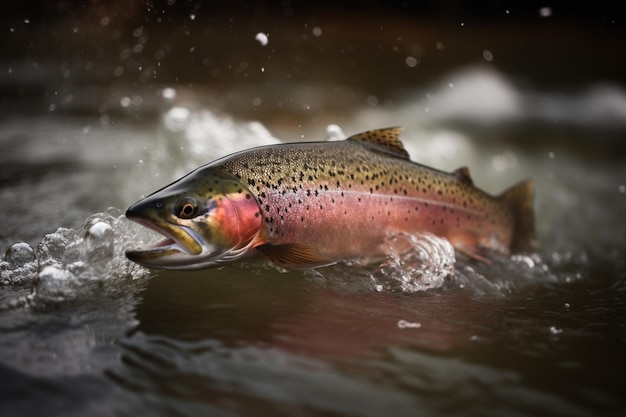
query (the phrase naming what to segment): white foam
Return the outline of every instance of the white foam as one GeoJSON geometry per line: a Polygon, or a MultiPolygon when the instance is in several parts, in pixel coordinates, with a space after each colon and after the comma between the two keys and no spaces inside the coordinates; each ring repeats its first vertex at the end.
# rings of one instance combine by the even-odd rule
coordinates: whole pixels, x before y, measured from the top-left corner
{"type": "Polygon", "coordinates": [[[410,293],[442,287],[446,278],[454,275],[455,252],[448,240],[429,234],[419,234],[415,235],[399,233],[388,238],[389,255],[377,268],[373,275],[376,282],[389,290],[410,293]]]}
{"type": "Polygon", "coordinates": [[[59,228],[54,232],[44,236],[32,256],[28,257],[28,244],[21,242],[12,245],[4,261],[0,262],[0,271],[3,285],[33,284],[33,292],[22,300],[15,300],[11,305],[18,306],[61,302],[85,296],[96,289],[109,286],[114,287],[120,282],[145,278],[150,274],[148,270],[133,263],[126,258],[124,253],[127,248],[152,239],[140,226],[130,222],[116,209],[110,209],[105,213],[98,213],[93,215],[78,229],[59,228]],[[20,256],[15,256],[19,248],[20,256]]]}

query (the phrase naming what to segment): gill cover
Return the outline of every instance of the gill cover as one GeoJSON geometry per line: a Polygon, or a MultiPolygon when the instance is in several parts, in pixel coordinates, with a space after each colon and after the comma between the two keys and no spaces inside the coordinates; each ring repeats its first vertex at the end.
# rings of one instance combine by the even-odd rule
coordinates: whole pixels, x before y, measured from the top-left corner
{"type": "Polygon", "coordinates": [[[234,176],[220,169],[205,166],[194,171],[186,176],[131,206],[126,213],[127,218],[162,234],[164,239],[126,252],[126,256],[131,260],[145,266],[166,269],[198,269],[233,260],[243,256],[250,248],[261,226],[260,208],[256,200],[247,188],[234,176]]]}

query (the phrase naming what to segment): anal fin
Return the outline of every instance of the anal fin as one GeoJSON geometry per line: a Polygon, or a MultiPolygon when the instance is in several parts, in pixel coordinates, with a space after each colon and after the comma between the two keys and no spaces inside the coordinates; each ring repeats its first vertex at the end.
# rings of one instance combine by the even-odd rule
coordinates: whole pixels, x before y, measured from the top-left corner
{"type": "Polygon", "coordinates": [[[336,263],[321,254],[316,246],[304,243],[293,243],[289,244],[274,245],[266,244],[255,248],[277,265],[289,269],[301,269],[314,268],[328,265],[336,263]]]}

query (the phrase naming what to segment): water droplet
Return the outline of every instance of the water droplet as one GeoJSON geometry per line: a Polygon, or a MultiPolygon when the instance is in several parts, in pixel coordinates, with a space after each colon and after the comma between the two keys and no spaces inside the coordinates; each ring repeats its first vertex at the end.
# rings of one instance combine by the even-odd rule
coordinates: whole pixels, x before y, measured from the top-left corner
{"type": "Polygon", "coordinates": [[[551,7],[543,7],[539,9],[539,15],[542,17],[549,17],[552,15],[552,11],[551,7]]]}
{"type": "Polygon", "coordinates": [[[414,57],[413,56],[409,56],[405,58],[405,63],[408,67],[412,68],[418,65],[419,61],[414,57]]]}
{"type": "Polygon", "coordinates": [[[268,44],[269,40],[269,35],[268,35],[264,33],[260,32],[256,34],[255,39],[256,40],[263,46],[265,46],[268,44]]]}
{"type": "Polygon", "coordinates": [[[326,139],[329,141],[335,141],[342,140],[346,138],[346,136],[341,127],[335,124],[331,124],[327,126],[326,131],[326,139]]]}
{"type": "Polygon", "coordinates": [[[489,50],[484,50],[483,53],[483,57],[487,62],[491,62],[493,59],[493,53],[489,50]]]}
{"type": "Polygon", "coordinates": [[[555,326],[550,326],[549,330],[552,335],[557,335],[562,333],[562,329],[558,328],[555,326]]]}
{"type": "Polygon", "coordinates": [[[176,89],[169,87],[167,87],[163,89],[161,93],[162,97],[168,100],[172,100],[177,97],[177,93],[176,89]]]}

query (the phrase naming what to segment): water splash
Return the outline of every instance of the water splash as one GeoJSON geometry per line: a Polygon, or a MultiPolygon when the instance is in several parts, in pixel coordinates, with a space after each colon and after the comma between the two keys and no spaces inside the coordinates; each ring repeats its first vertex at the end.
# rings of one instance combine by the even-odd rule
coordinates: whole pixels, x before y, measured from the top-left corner
{"type": "Polygon", "coordinates": [[[352,293],[382,291],[413,293],[438,288],[443,286],[447,278],[453,276],[455,271],[455,254],[452,245],[445,239],[429,234],[416,234],[398,233],[391,236],[386,240],[388,255],[381,261],[370,263],[365,260],[363,264],[356,262],[343,262],[324,268],[308,271],[309,279],[317,284],[352,293]]]}
{"type": "Polygon", "coordinates": [[[28,243],[22,242],[17,242],[10,246],[5,255],[4,260],[0,261],[0,285],[19,285],[31,282],[37,271],[36,259],[34,250],[28,243]]]}
{"type": "Polygon", "coordinates": [[[509,295],[537,284],[556,283],[564,279],[553,273],[544,256],[538,253],[530,253],[528,254],[517,254],[510,256],[495,256],[491,258],[492,264],[488,265],[483,263],[470,260],[462,260],[457,262],[454,280],[450,284],[454,287],[465,289],[476,295],[482,295],[499,297],[509,295]]]}
{"type": "Polygon", "coordinates": [[[398,233],[388,238],[389,255],[377,268],[373,275],[374,280],[384,289],[392,291],[400,291],[404,293],[412,293],[441,287],[444,283],[446,278],[454,274],[455,258],[454,249],[448,240],[429,234],[421,234],[415,235],[403,233],[398,233]]]}
{"type": "Polygon", "coordinates": [[[113,292],[120,289],[119,282],[139,280],[150,275],[148,270],[127,260],[124,253],[130,246],[150,240],[151,236],[146,230],[128,221],[118,209],[112,208],[106,212],[93,214],[78,229],[58,228],[55,232],[45,235],[38,244],[35,252],[28,243],[20,242],[11,245],[0,265],[1,283],[5,285],[21,285],[32,284],[32,292],[27,296],[11,301],[7,307],[30,306],[61,302],[79,298],[101,288],[106,292],[113,292]]]}
{"type": "Polygon", "coordinates": [[[397,233],[387,240],[389,254],[381,261],[372,263],[342,262],[329,267],[309,271],[308,278],[315,284],[351,293],[388,291],[408,294],[439,289],[445,290],[458,289],[469,292],[476,296],[503,297],[537,285],[544,285],[550,283],[568,283],[577,278],[563,273],[554,273],[555,264],[553,260],[556,254],[537,253],[517,254],[510,256],[492,256],[490,265],[464,256],[456,257],[454,247],[445,239],[429,234],[415,234],[397,233]]]}

